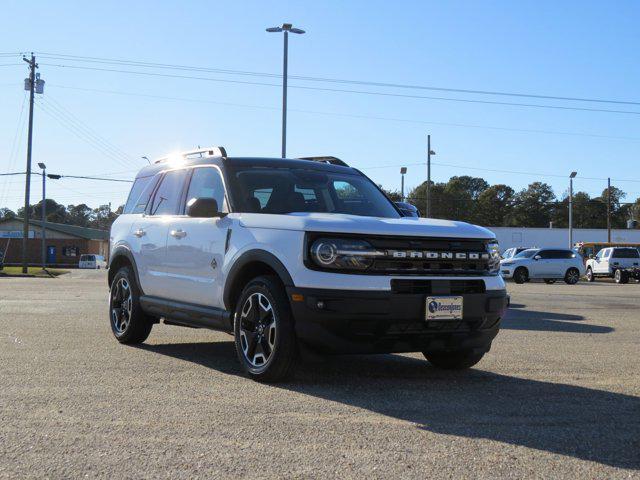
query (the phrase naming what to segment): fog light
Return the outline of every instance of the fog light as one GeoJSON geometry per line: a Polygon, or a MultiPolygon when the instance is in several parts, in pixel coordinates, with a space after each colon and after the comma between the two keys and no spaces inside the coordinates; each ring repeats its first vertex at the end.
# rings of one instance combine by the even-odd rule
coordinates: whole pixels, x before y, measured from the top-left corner
{"type": "Polygon", "coordinates": [[[316,304],[317,308],[320,309],[324,309],[325,305],[323,301],[318,301],[316,304]]]}

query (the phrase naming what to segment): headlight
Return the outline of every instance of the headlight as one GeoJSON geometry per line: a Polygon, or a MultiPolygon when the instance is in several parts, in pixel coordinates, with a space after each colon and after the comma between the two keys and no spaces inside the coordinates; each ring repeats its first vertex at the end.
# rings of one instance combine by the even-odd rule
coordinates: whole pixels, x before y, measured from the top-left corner
{"type": "Polygon", "coordinates": [[[384,252],[376,251],[367,241],[355,239],[319,238],[312,243],[310,250],[310,256],[313,261],[318,267],[330,269],[355,270],[364,270],[372,266],[375,256],[383,256],[384,252]]]}
{"type": "Polygon", "coordinates": [[[487,244],[487,251],[490,257],[488,263],[489,271],[493,273],[498,272],[500,268],[500,260],[501,260],[498,242],[496,241],[492,241],[487,244]]]}

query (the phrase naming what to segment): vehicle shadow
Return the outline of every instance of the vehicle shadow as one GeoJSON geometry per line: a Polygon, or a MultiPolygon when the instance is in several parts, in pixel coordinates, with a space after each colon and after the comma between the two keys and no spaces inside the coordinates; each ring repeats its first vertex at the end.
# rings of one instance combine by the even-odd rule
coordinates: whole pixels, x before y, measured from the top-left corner
{"type": "MultiPolygon", "coordinates": [[[[424,360],[398,355],[328,357],[325,362],[300,364],[293,382],[273,386],[289,391],[360,408],[415,424],[416,428],[432,432],[469,438],[493,440],[622,468],[640,469],[640,397],[564,384],[539,381],[492,373],[478,369],[459,372],[444,371],[433,368],[424,360]]],[[[146,345],[142,349],[191,362],[232,375],[243,375],[236,358],[234,344],[229,342],[146,345]]]]}
{"type": "Polygon", "coordinates": [[[501,329],[539,331],[550,331],[574,333],[597,334],[601,334],[613,332],[614,328],[607,326],[594,325],[582,323],[574,323],[585,320],[585,316],[571,314],[526,310],[522,310],[522,306],[511,305],[507,313],[501,322],[501,329]]]}

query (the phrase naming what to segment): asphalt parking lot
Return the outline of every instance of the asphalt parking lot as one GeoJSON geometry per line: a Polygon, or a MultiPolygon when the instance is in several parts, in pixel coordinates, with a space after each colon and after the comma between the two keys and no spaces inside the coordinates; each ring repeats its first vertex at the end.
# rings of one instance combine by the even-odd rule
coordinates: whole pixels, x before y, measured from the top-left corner
{"type": "Polygon", "coordinates": [[[230,337],[222,333],[158,325],[143,347],[120,346],[111,336],[106,311],[107,290],[104,272],[77,271],[55,279],[0,278],[0,476],[8,478],[106,478],[275,477],[467,478],[471,477],[640,478],[640,285],[604,283],[509,285],[513,306],[491,351],[472,371],[451,373],[435,370],[419,355],[343,356],[303,366],[292,382],[275,386],[257,384],[242,376],[230,337]]]}

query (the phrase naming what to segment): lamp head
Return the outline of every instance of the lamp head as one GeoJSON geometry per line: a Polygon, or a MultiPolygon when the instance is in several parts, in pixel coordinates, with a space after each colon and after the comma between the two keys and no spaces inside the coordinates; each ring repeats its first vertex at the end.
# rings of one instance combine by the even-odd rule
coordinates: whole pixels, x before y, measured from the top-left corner
{"type": "Polygon", "coordinates": [[[46,169],[46,165],[43,163],[39,162],[38,164],[39,168],[44,169],[42,170],[46,169]]]}
{"type": "Polygon", "coordinates": [[[570,177],[571,178],[573,179],[574,178],[577,176],[577,172],[576,171],[572,171],[574,172],[571,172],[570,177]]]}

